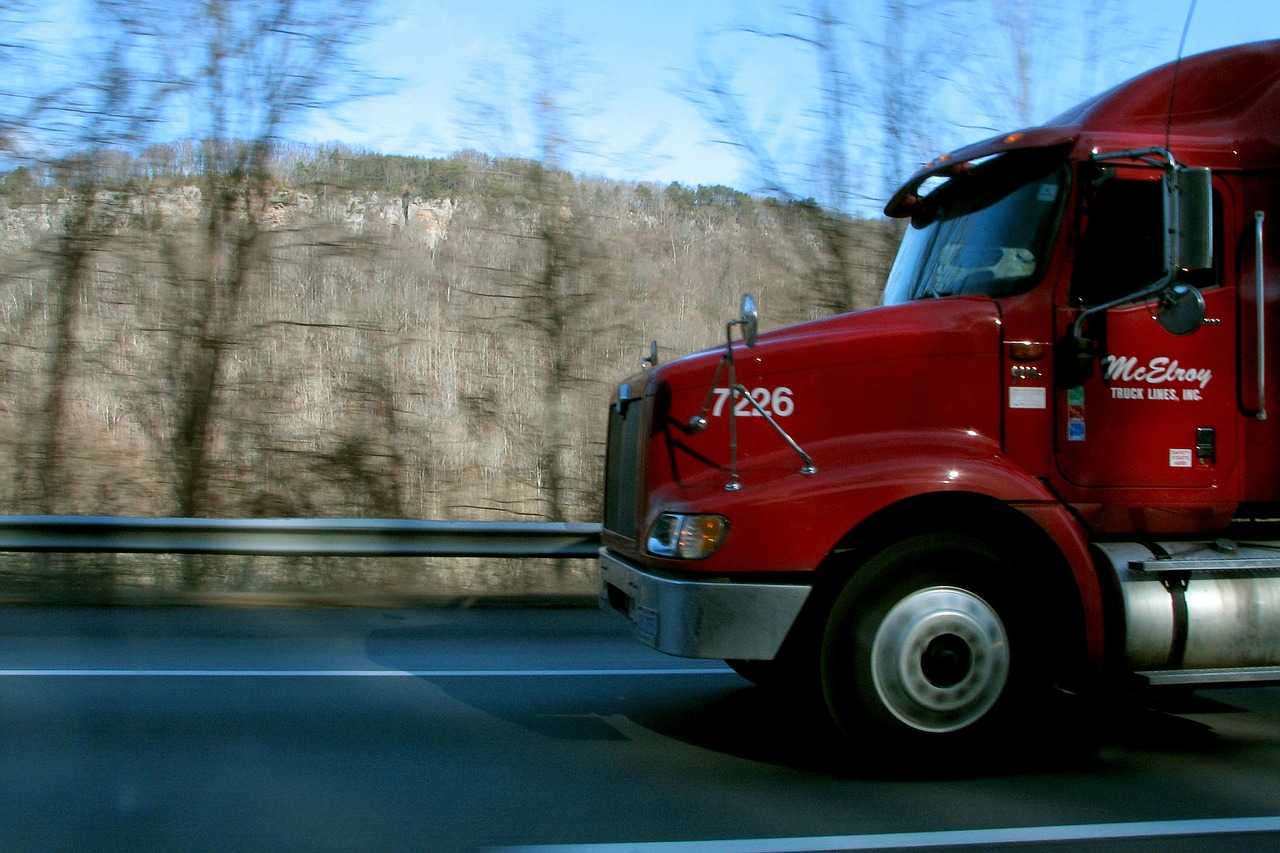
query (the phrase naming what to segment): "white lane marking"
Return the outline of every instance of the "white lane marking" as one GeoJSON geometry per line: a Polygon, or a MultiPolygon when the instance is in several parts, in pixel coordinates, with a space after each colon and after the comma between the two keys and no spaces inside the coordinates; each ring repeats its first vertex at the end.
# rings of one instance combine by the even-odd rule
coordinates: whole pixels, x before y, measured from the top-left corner
{"type": "Polygon", "coordinates": [[[599,669],[593,670],[571,669],[511,670],[221,670],[197,669],[0,669],[0,677],[278,677],[282,678],[309,677],[355,678],[404,677],[564,677],[734,674],[729,668],[668,668],[664,669],[599,669]]]}
{"type": "Polygon", "coordinates": [[[1280,816],[1231,818],[1005,828],[815,837],[591,844],[543,845],[496,848],[507,853],[700,853],[707,850],[716,853],[815,853],[819,851],[884,850],[916,848],[982,846],[1038,842],[1083,841],[1239,834],[1280,831],[1280,816]]]}

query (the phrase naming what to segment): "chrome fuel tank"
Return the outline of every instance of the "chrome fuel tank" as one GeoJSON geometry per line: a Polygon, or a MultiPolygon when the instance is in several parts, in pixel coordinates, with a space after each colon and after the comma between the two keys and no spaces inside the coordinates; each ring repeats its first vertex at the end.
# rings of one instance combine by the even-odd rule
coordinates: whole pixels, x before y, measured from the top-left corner
{"type": "Polygon", "coordinates": [[[1106,543],[1095,546],[1102,555],[1101,568],[1110,572],[1123,614],[1124,658],[1133,670],[1217,670],[1247,668],[1280,667],[1280,543],[1219,543],[1106,543]]]}

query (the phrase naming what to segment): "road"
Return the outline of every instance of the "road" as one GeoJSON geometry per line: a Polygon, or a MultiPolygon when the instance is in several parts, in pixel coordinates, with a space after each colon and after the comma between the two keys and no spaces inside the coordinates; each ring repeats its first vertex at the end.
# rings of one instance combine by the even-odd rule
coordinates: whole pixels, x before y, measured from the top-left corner
{"type": "Polygon", "coordinates": [[[712,662],[675,660],[646,650],[609,614],[579,609],[361,610],[0,607],[0,850],[460,850],[552,846],[567,853],[595,850],[714,851],[1013,847],[1019,850],[1135,850],[1274,849],[1280,842],[1280,687],[1198,694],[1159,707],[1119,700],[1097,714],[1094,737],[1078,739],[1072,714],[1045,726],[1045,742],[1070,744],[1011,768],[954,768],[942,778],[878,779],[827,743],[811,717],[712,662]]]}

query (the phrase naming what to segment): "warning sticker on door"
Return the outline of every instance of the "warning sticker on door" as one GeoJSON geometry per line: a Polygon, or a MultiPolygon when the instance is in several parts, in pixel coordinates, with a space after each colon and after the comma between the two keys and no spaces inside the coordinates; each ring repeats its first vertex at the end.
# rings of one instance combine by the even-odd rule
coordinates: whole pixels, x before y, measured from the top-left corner
{"type": "Polygon", "coordinates": [[[1009,387],[1009,408],[1014,409],[1045,409],[1047,405],[1047,396],[1045,387],[1009,387]]]}
{"type": "Polygon", "coordinates": [[[1193,455],[1191,449],[1179,449],[1171,448],[1169,452],[1169,466],[1175,468],[1189,468],[1193,467],[1193,455]]]}
{"type": "Polygon", "coordinates": [[[1068,390],[1067,395],[1067,411],[1068,441],[1084,441],[1086,437],[1085,416],[1085,400],[1083,387],[1076,387],[1068,390]]]}

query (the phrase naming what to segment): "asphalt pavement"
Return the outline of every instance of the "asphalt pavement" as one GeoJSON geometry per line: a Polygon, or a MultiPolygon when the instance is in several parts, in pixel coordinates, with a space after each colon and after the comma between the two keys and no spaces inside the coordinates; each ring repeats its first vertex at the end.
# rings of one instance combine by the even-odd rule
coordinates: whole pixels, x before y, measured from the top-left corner
{"type": "Polygon", "coordinates": [[[1071,706],[1044,721],[1044,749],[1014,766],[966,767],[883,779],[858,766],[856,750],[836,749],[812,710],[749,684],[715,661],[685,661],[657,654],[634,642],[624,622],[592,609],[325,609],[74,607],[0,608],[0,850],[412,850],[709,851],[887,849],[1161,850],[1274,849],[1280,840],[1280,688],[1126,698],[1077,716],[1071,706]]]}

